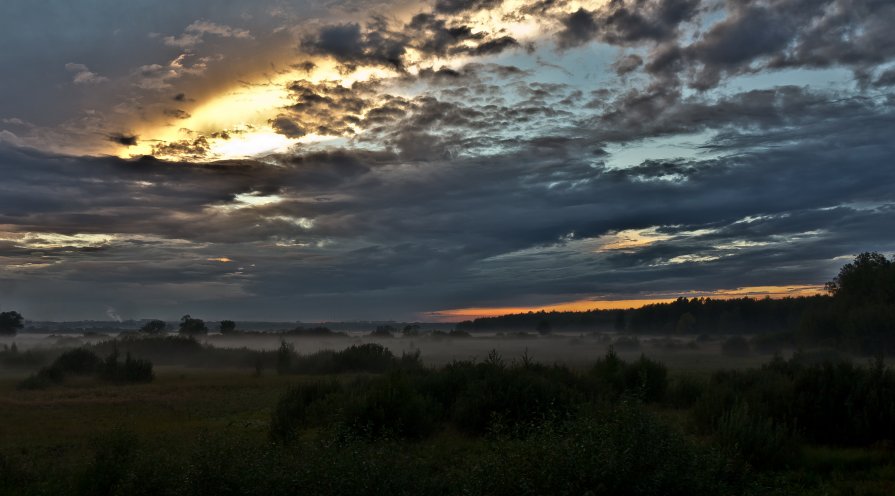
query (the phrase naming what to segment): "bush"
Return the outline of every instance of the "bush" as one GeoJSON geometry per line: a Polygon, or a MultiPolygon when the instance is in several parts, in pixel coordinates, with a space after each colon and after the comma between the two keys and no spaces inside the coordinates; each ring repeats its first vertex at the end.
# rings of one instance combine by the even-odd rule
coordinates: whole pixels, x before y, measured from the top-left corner
{"type": "Polygon", "coordinates": [[[308,414],[312,405],[342,390],[340,384],[335,382],[314,382],[293,387],[281,397],[276,406],[272,415],[270,427],[270,436],[274,441],[288,442],[295,434],[298,428],[306,424],[313,416],[309,418],[308,414]]]}
{"type": "Polygon", "coordinates": [[[359,345],[353,345],[340,351],[325,350],[304,356],[295,354],[290,345],[284,342],[278,352],[278,369],[282,373],[313,374],[332,374],[352,372],[364,372],[379,373],[391,370],[414,368],[422,368],[418,351],[397,357],[388,349],[378,343],[370,343],[359,345]]]}
{"type": "Polygon", "coordinates": [[[739,403],[718,418],[714,431],[715,438],[726,451],[745,460],[756,468],[769,468],[778,469],[785,468],[793,464],[799,456],[799,446],[790,428],[768,417],[752,414],[747,403],[739,403]]]}
{"type": "Polygon", "coordinates": [[[778,357],[758,370],[717,372],[713,375],[704,392],[696,402],[691,414],[695,425],[704,432],[712,432],[721,418],[743,403],[753,417],[770,419],[775,425],[792,425],[799,436],[811,442],[847,446],[858,446],[895,440],[895,373],[879,359],[869,367],[860,367],[844,362],[834,363],[804,364],[798,354],[788,362],[778,357]]]}
{"type": "Polygon", "coordinates": [[[421,391],[418,383],[410,377],[398,373],[374,380],[360,387],[358,391],[347,397],[342,413],[342,417],[347,427],[356,434],[366,437],[396,436],[403,438],[424,438],[435,430],[437,419],[441,413],[433,399],[421,391]]]}
{"type": "Polygon", "coordinates": [[[610,348],[606,355],[595,363],[590,372],[590,377],[594,382],[596,393],[614,399],[627,395],[649,402],[661,400],[667,388],[667,370],[665,366],[642,355],[637,362],[629,364],[618,357],[613,348],[610,348]]]}
{"type": "Polygon", "coordinates": [[[634,405],[623,403],[616,407],[565,424],[546,424],[526,438],[502,440],[491,446],[472,467],[467,488],[469,494],[520,495],[558,494],[633,495],[697,495],[740,494],[744,483],[743,473],[725,463],[724,458],[709,450],[696,446],[634,405]]]}
{"type": "Polygon", "coordinates": [[[65,352],[54,361],[52,367],[57,368],[64,374],[87,375],[95,373],[98,369],[102,361],[95,353],[83,348],[79,348],[65,352]]]}
{"type": "Polygon", "coordinates": [[[92,351],[81,348],[68,351],[57,357],[51,365],[41,369],[18,384],[18,389],[28,390],[41,389],[63,382],[66,375],[89,375],[96,374],[101,368],[102,361],[92,351]]]}
{"type": "Polygon", "coordinates": [[[146,360],[132,359],[130,352],[126,353],[126,357],[123,363],[118,360],[119,353],[116,351],[109,355],[101,365],[99,369],[99,375],[101,379],[112,382],[125,383],[132,383],[151,382],[154,378],[152,363],[146,360]]]}

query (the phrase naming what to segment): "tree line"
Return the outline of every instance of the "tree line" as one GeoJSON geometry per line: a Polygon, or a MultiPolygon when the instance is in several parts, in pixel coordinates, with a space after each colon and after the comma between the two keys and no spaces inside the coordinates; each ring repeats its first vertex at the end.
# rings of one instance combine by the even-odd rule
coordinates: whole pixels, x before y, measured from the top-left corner
{"type": "Polygon", "coordinates": [[[466,331],[537,331],[544,334],[557,330],[588,331],[612,331],[649,334],[763,334],[796,344],[817,344],[847,347],[852,350],[866,353],[895,352],[895,258],[889,259],[879,253],[865,252],[841,268],[839,272],[825,287],[827,295],[771,299],[737,298],[733,299],[679,298],[673,302],[652,304],[635,309],[552,312],[533,312],[475,319],[458,323],[458,329],[466,331]]]}

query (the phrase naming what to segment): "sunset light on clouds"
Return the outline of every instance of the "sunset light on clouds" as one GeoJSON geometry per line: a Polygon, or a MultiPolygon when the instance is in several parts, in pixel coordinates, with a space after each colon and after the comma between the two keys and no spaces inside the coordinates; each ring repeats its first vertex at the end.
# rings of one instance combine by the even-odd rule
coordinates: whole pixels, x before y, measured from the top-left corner
{"type": "Polygon", "coordinates": [[[354,319],[454,320],[512,312],[634,307],[681,297],[781,297],[817,294],[842,261],[864,250],[895,251],[895,145],[890,137],[895,126],[895,6],[891,2],[830,0],[636,0],[598,1],[476,0],[311,2],[196,0],[179,7],[146,0],[73,2],[57,8],[14,0],[4,13],[0,62],[6,68],[0,105],[0,299],[36,318],[97,318],[113,306],[124,318],[227,312],[232,318],[299,320],[354,319]]]}

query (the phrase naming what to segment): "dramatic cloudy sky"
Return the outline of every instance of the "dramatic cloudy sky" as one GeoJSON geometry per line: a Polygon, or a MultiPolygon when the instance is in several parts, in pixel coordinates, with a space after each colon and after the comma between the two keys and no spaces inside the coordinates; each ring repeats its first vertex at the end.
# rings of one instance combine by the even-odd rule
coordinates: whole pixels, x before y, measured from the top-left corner
{"type": "Polygon", "coordinates": [[[811,294],[856,252],[895,250],[895,3],[890,0],[567,0],[297,1],[5,0],[0,27],[0,305],[34,319],[180,317],[286,320],[353,319],[452,319],[522,308],[611,307],[684,295],[811,294]]]}

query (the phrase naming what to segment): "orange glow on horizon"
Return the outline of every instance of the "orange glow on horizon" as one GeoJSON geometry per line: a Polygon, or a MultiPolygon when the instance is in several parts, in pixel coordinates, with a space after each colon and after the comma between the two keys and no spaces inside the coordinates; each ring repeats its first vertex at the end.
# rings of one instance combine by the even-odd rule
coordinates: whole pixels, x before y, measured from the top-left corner
{"type": "Polygon", "coordinates": [[[471,319],[541,311],[552,312],[627,309],[634,309],[652,304],[672,302],[679,297],[695,298],[702,297],[717,299],[730,299],[748,297],[758,299],[769,297],[774,299],[790,297],[812,296],[824,293],[823,285],[789,285],[787,286],[767,286],[745,287],[727,290],[718,290],[710,292],[688,292],[671,295],[656,295],[652,298],[605,300],[583,299],[540,306],[518,307],[475,307],[438,311],[425,313],[424,316],[437,321],[448,322],[471,319]]]}

